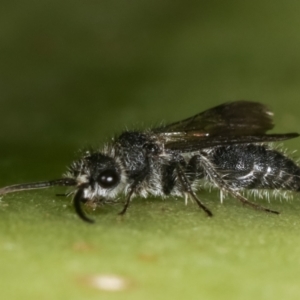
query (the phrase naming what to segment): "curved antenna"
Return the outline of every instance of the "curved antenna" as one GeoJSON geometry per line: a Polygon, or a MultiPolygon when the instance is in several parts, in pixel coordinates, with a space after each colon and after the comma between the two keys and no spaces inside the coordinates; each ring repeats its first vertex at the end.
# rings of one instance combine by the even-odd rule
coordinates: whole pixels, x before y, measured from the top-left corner
{"type": "Polygon", "coordinates": [[[63,178],[61,179],[60,179],[48,181],[35,182],[22,184],[18,184],[5,187],[0,189],[0,195],[4,195],[8,193],[18,192],[21,191],[39,189],[48,188],[54,186],[75,186],[78,184],[77,183],[74,179],[70,178],[63,178]]]}
{"type": "Polygon", "coordinates": [[[94,223],[94,220],[91,219],[86,216],[83,211],[81,205],[81,203],[84,199],[84,188],[87,186],[83,185],[77,190],[77,191],[73,199],[73,202],[75,210],[78,216],[84,221],[90,223],[94,223]]]}
{"type": "MultiPolygon", "coordinates": [[[[0,196],[9,193],[30,190],[48,188],[54,186],[75,186],[77,185],[77,181],[71,178],[63,178],[61,179],[53,180],[49,181],[33,182],[31,183],[19,184],[8,186],[0,189],[0,196]]],[[[83,211],[81,206],[81,202],[85,201],[84,196],[84,189],[87,185],[86,184],[82,184],[78,189],[75,194],[73,201],[74,207],[77,214],[83,221],[90,223],[94,223],[94,221],[86,216],[83,211]]]]}

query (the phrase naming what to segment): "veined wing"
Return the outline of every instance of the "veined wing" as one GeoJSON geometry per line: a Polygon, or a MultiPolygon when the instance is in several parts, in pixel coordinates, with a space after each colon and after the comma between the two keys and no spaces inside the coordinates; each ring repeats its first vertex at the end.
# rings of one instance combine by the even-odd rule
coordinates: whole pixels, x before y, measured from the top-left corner
{"type": "Polygon", "coordinates": [[[158,139],[164,143],[166,149],[169,149],[182,152],[191,152],[206,148],[222,145],[226,145],[248,143],[269,142],[280,141],[293,138],[298,137],[299,133],[275,134],[264,134],[274,127],[272,118],[273,114],[261,103],[246,101],[235,101],[237,102],[226,103],[215,107],[187,119],[154,129],[153,131],[156,135],[158,139]]]}
{"type": "Polygon", "coordinates": [[[207,110],[187,119],[154,129],[153,131],[159,133],[159,132],[168,133],[190,132],[191,131],[201,133],[206,136],[221,135],[254,135],[263,134],[274,127],[273,120],[272,121],[273,114],[266,106],[258,102],[244,101],[234,101],[236,102],[225,103],[207,110]]]}

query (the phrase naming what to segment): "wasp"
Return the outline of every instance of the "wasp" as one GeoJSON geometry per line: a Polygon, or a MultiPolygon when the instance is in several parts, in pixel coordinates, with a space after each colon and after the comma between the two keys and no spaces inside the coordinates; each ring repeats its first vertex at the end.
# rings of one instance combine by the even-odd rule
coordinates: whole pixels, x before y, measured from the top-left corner
{"type": "Polygon", "coordinates": [[[121,194],[125,195],[125,203],[120,215],[125,214],[133,198],[137,196],[143,197],[156,196],[164,198],[169,196],[180,197],[193,200],[210,218],[213,214],[199,198],[197,193],[205,181],[217,188],[223,193],[231,195],[242,203],[257,209],[276,214],[280,213],[250,201],[243,195],[246,190],[300,191],[300,167],[284,153],[274,149],[269,143],[298,137],[299,133],[273,134],[265,133],[274,127],[273,120],[273,113],[263,104],[250,101],[236,101],[219,105],[181,121],[142,131],[134,130],[127,130],[112,140],[101,149],[86,151],[82,157],[72,163],[63,177],[57,180],[46,181],[14,185],[0,189],[0,195],[18,191],[46,188],[54,186],[66,186],[73,187],[71,191],[64,195],[73,195],[73,203],[76,212],[81,219],[87,222],[94,222],[83,212],[82,203],[100,205],[114,201],[121,194]]]}

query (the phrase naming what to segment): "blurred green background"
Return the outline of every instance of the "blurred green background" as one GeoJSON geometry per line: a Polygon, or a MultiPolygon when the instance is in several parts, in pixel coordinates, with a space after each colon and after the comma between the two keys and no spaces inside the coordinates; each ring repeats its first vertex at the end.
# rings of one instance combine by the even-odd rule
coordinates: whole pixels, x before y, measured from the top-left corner
{"type": "MultiPolygon", "coordinates": [[[[165,0],[99,1],[26,1],[1,0],[0,8],[0,185],[60,177],[66,167],[76,156],[77,150],[85,146],[99,146],[127,126],[142,127],[187,117],[215,105],[228,101],[243,99],[263,102],[275,111],[276,132],[300,131],[300,17],[300,1],[281,1],[259,0],[249,1],[169,1],[165,0]]],[[[218,192],[201,192],[200,197],[216,215],[210,221],[193,205],[184,206],[183,201],[152,199],[136,199],[125,218],[115,216],[122,206],[106,207],[90,213],[98,222],[92,226],[82,223],[76,216],[69,200],[54,197],[57,190],[29,192],[5,196],[0,203],[0,299],[180,299],[184,298],[195,299],[299,299],[300,249],[299,195],[289,202],[272,199],[270,204],[263,200],[258,201],[281,211],[283,215],[273,216],[242,207],[232,199],[227,199],[224,205],[219,204],[218,192]],[[123,277],[128,284],[124,290],[116,292],[104,291],[90,285],[89,277],[110,274],[123,277]]],[[[300,139],[284,143],[289,150],[300,149],[300,139]]]]}

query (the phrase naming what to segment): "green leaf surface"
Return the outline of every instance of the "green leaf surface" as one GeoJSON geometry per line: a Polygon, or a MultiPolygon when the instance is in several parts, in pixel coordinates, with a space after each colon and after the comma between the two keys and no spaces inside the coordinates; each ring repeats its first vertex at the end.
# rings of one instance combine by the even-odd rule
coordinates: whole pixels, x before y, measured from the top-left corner
{"type": "MultiPolygon", "coordinates": [[[[0,185],[59,178],[82,148],[89,146],[99,147],[126,127],[142,128],[165,121],[174,122],[224,102],[243,99],[263,102],[275,111],[276,133],[300,131],[300,34],[300,3],[293,1],[278,2],[260,1],[127,1],[27,1],[3,1],[0,13],[0,185]]],[[[244,207],[229,196],[221,205],[218,191],[201,191],[198,196],[214,213],[214,218],[207,218],[193,202],[185,206],[183,199],[163,199],[157,198],[135,199],[125,217],[117,216],[123,204],[105,206],[94,211],[86,209],[87,213],[97,221],[94,225],[84,223],[75,214],[70,198],[56,197],[56,193],[65,192],[62,188],[11,194],[0,199],[0,299],[7,299],[207,299],[299,299],[300,247],[300,196],[296,194],[293,200],[260,199],[256,202],[282,212],[278,216],[244,207]],[[118,282],[112,285],[107,280],[112,278],[118,282]]],[[[300,147],[300,141],[296,139],[284,143],[289,153],[300,147]]]]}

